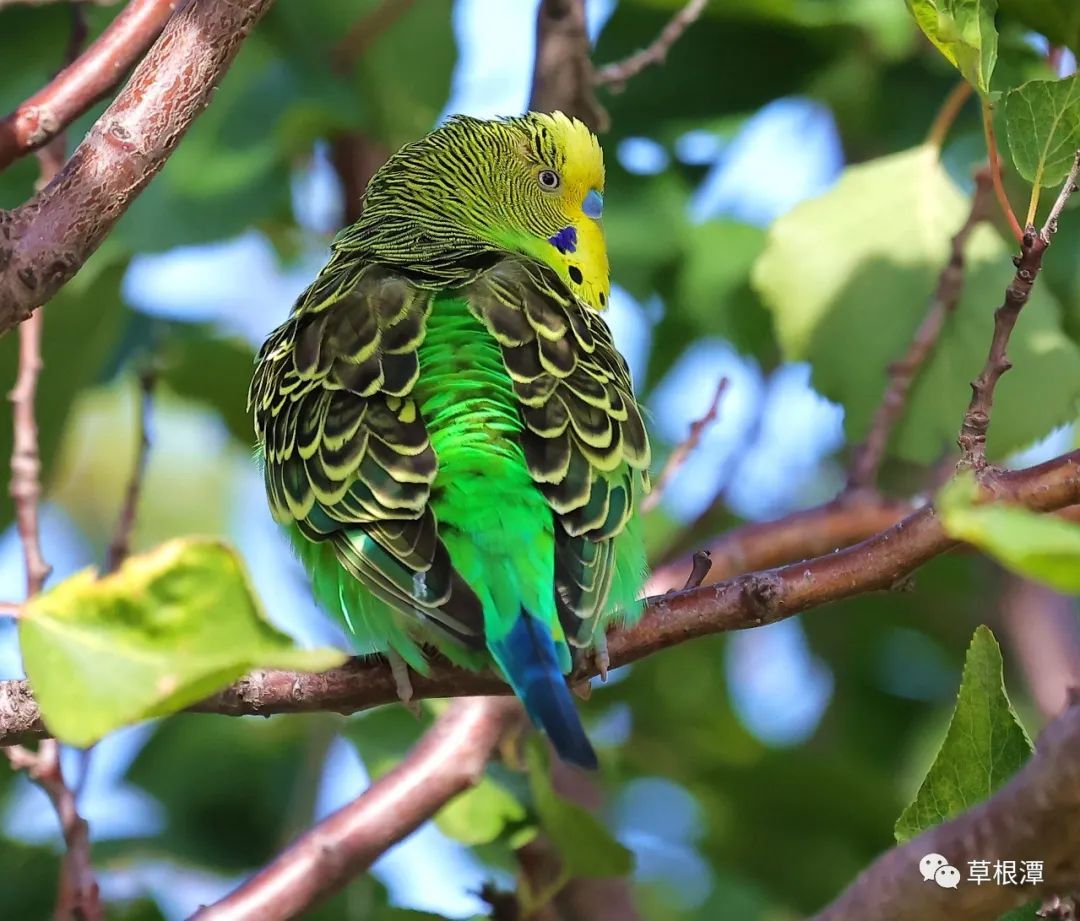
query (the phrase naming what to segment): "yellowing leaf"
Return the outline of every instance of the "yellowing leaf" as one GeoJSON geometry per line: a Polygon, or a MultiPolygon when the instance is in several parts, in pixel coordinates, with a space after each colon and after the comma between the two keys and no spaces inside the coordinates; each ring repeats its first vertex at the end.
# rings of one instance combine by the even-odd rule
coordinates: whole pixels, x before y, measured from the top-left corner
{"type": "Polygon", "coordinates": [[[997,34],[994,23],[998,0],[907,0],[908,6],[918,25],[939,51],[955,66],[970,83],[984,95],[989,93],[990,80],[997,58],[997,34]]]}
{"type": "Polygon", "coordinates": [[[1033,747],[1008,698],[1004,685],[1001,652],[991,631],[984,625],[976,630],[967,653],[957,703],[944,741],[915,798],[897,820],[895,831],[897,840],[902,842],[984,800],[1010,778],[1030,756],[1033,747]]]}
{"type": "Polygon", "coordinates": [[[85,570],[29,602],[18,625],[25,669],[47,726],[60,740],[84,747],[123,725],[181,710],[216,691],[258,666],[320,672],[343,662],[346,654],[332,649],[302,650],[265,620],[236,553],[220,542],[198,539],[173,540],[144,555],[130,558],[118,572],[97,580],[94,570],[85,570]]]}
{"type": "Polygon", "coordinates": [[[1062,592],[1080,595],[1080,526],[1055,516],[1033,512],[1023,507],[998,503],[975,504],[975,484],[969,476],[952,482],[940,493],[936,504],[944,528],[949,535],[978,547],[1018,574],[1043,582],[1062,592]]]}

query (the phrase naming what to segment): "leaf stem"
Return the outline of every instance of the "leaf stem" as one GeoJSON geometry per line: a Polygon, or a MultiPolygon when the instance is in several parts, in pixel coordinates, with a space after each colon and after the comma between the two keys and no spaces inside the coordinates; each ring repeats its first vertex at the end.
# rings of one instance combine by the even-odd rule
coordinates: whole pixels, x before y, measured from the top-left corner
{"type": "Polygon", "coordinates": [[[984,134],[995,194],[1003,213],[1007,219],[1012,233],[1018,242],[1022,242],[1024,234],[1016,216],[1009,202],[1003,185],[1001,163],[993,125],[993,114],[989,103],[983,98],[982,109],[984,134]]]}
{"type": "Polygon", "coordinates": [[[949,131],[972,92],[972,85],[965,80],[960,80],[946,96],[932,123],[925,142],[940,150],[949,131]]]}

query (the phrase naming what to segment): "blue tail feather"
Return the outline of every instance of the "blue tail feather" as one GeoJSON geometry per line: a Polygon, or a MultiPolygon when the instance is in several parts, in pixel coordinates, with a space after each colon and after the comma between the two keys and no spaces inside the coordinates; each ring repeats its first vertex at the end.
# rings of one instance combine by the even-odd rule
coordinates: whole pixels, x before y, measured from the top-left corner
{"type": "Polygon", "coordinates": [[[546,733],[562,760],[593,770],[598,766],[597,757],[585,733],[569,689],[559,667],[555,644],[550,632],[539,620],[522,610],[514,626],[501,641],[488,645],[533,722],[546,733]]]}

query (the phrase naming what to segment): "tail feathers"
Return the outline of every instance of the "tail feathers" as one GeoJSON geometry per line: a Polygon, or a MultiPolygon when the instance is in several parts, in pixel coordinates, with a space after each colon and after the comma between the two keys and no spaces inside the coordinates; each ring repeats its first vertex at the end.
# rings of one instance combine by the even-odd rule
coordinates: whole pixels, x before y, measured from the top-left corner
{"type": "Polygon", "coordinates": [[[562,760],[593,770],[598,766],[597,757],[585,733],[569,689],[559,668],[555,645],[550,631],[538,620],[523,610],[510,631],[501,641],[490,644],[491,652],[503,670],[534,724],[546,733],[562,760]]]}

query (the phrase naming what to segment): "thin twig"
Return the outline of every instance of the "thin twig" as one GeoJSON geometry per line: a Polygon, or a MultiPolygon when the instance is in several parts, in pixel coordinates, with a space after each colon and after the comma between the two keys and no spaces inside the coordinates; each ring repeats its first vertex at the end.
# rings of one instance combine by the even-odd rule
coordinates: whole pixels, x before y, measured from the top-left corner
{"type": "Polygon", "coordinates": [[[982,372],[972,383],[972,396],[957,440],[962,452],[961,465],[979,471],[986,467],[985,445],[996,386],[999,379],[1011,366],[1006,354],[1007,345],[1021,310],[1027,302],[1042,265],[1043,257],[1056,231],[1059,217],[1069,198],[1077,188],[1077,178],[1080,171],[1080,151],[1078,151],[1072,167],[1041,231],[1029,226],[1024,232],[1019,256],[1014,259],[1017,268],[1013,281],[1006,290],[1004,302],[994,313],[994,331],[987,359],[982,372]]]}
{"type": "Polygon", "coordinates": [[[978,224],[990,217],[992,179],[988,168],[979,169],[975,177],[976,186],[969,213],[963,224],[952,238],[949,259],[941,273],[927,311],[902,359],[887,366],[888,382],[883,398],[875,410],[865,439],[855,448],[846,488],[850,491],[873,487],[885,455],[891,434],[902,416],[913,384],[935,349],[947,321],[957,308],[963,291],[965,252],[968,239],[978,224]]]}
{"type": "Polygon", "coordinates": [[[360,18],[334,47],[332,52],[338,68],[343,69],[351,68],[377,38],[395,24],[414,4],[416,0],[383,0],[380,4],[360,18]]]}
{"type": "Polygon", "coordinates": [[[91,861],[91,850],[88,823],[79,815],[75,794],[65,781],[60,763],[60,746],[56,740],[45,738],[34,752],[20,746],[7,747],[4,752],[14,769],[23,770],[47,795],[57,814],[66,848],[62,864],[55,918],[59,921],[103,921],[105,915],[91,861]]]}
{"type": "Polygon", "coordinates": [[[670,454],[652,490],[641,503],[641,512],[646,513],[654,509],[659,504],[668,485],[698,446],[705,432],[717,419],[721,399],[729,383],[728,377],[720,377],[706,413],[698,419],[692,422],[687,436],[670,454]]]}
{"type": "MultiPolygon", "coordinates": [[[[41,467],[35,409],[37,382],[42,366],[42,339],[44,312],[38,311],[19,327],[19,369],[15,388],[12,392],[14,437],[11,465],[11,493],[15,505],[17,525],[23,546],[28,598],[41,591],[51,570],[41,551],[39,511],[41,467]]],[[[58,921],[103,921],[104,913],[92,864],[89,827],[77,810],[77,795],[65,781],[60,759],[60,744],[54,739],[44,738],[34,753],[20,746],[5,749],[4,753],[15,770],[22,770],[46,793],[56,812],[65,844],[55,914],[58,921]]],[[[42,186],[50,182],[65,160],[66,146],[64,133],[60,132],[38,151],[42,186]]],[[[78,56],[86,35],[86,25],[81,11],[73,8],[71,36],[66,56],[69,62],[78,56]]]]}
{"type": "Polygon", "coordinates": [[[1003,214],[1006,218],[1012,233],[1018,242],[1023,240],[1024,234],[1008,199],[1003,183],[1002,166],[993,123],[993,112],[988,102],[982,101],[982,116],[985,142],[992,176],[994,190],[1003,214]]]}
{"type": "Polygon", "coordinates": [[[178,0],[131,0],[90,47],[67,66],[44,88],[29,98],[0,122],[0,170],[20,157],[44,146],[113,88],[156,38],[178,4],[178,0]]]}
{"type": "Polygon", "coordinates": [[[682,590],[685,591],[701,586],[708,575],[712,567],[712,561],[711,556],[708,550],[702,550],[694,553],[692,557],[692,565],[691,572],[683,586],[682,590]]]}
{"type": "Polygon", "coordinates": [[[689,0],[668,22],[651,44],[620,61],[605,65],[595,73],[594,80],[597,85],[604,85],[617,92],[623,89],[627,81],[652,66],[663,64],[672,47],[693,23],[701,16],[707,5],[707,0],[689,0]]]}
{"type": "Polygon", "coordinates": [[[10,494],[14,502],[16,522],[25,558],[27,597],[36,594],[42,589],[51,569],[42,554],[39,534],[38,503],[41,495],[40,476],[41,466],[38,445],[38,432],[35,414],[35,400],[38,376],[42,367],[41,346],[43,315],[39,312],[19,328],[19,368],[15,385],[9,396],[13,409],[14,440],[11,461],[10,494]]]}
{"type": "Polygon", "coordinates": [[[972,94],[973,90],[972,84],[965,80],[961,80],[953,88],[946,97],[935,117],[927,136],[926,143],[940,149],[948,133],[963,107],[972,94]]]}
{"type": "Polygon", "coordinates": [[[123,502],[106,556],[105,574],[116,571],[129,554],[131,538],[137,516],[138,506],[151,445],[150,428],[153,405],[153,396],[157,375],[154,367],[148,366],[140,371],[138,377],[140,398],[136,429],[136,451],[123,502]]]}
{"type": "Polygon", "coordinates": [[[350,879],[370,866],[384,851],[408,835],[451,799],[476,785],[501,739],[522,716],[521,706],[514,700],[490,698],[468,698],[455,701],[403,760],[356,799],[318,824],[227,897],[197,912],[190,921],[274,921],[293,918],[334,893],[350,879]]]}

